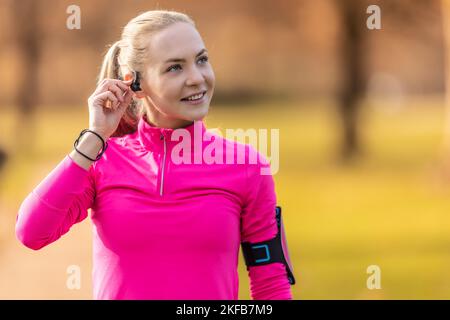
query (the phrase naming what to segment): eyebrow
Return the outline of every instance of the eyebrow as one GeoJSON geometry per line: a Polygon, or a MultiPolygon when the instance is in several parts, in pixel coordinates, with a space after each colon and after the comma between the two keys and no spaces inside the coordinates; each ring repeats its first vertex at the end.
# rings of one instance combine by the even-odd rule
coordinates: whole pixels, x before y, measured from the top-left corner
{"type": "MultiPolygon", "coordinates": [[[[186,60],[182,58],[172,58],[167,60],[163,63],[165,64],[171,62],[186,62],[186,60]]],[[[205,52],[206,52],[208,51],[204,48],[194,57],[198,57],[199,56],[205,52]]]]}

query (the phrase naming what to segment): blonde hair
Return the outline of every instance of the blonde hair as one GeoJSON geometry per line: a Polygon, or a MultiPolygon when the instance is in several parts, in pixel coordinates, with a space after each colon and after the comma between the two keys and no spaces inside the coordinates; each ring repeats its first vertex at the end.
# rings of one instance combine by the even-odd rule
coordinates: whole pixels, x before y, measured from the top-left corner
{"type": "MultiPolygon", "coordinates": [[[[126,66],[132,72],[140,72],[141,76],[145,74],[145,65],[149,56],[148,47],[149,41],[152,35],[177,22],[182,22],[189,23],[195,26],[194,21],[186,14],[174,11],[160,10],[153,10],[145,12],[130,20],[124,28],[120,40],[111,45],[104,57],[100,72],[97,81],[97,86],[104,78],[117,79],[123,79],[123,77],[120,66],[126,66]]],[[[127,108],[116,130],[111,136],[121,136],[136,131],[140,117],[146,113],[146,111],[141,101],[134,98],[127,108]]]]}

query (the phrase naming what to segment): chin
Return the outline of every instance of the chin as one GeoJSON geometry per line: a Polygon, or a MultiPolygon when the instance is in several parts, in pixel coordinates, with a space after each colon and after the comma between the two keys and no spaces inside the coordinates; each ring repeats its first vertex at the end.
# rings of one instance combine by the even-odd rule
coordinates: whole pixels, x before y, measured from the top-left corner
{"type": "Polygon", "coordinates": [[[207,116],[209,110],[209,106],[204,107],[206,108],[202,108],[198,110],[194,110],[187,115],[185,117],[191,121],[196,121],[201,120],[207,116]]]}

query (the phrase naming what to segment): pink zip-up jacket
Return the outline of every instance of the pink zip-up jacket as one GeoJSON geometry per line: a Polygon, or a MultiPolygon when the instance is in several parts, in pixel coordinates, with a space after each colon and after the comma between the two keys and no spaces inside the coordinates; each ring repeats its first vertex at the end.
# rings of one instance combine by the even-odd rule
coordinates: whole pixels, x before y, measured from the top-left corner
{"type": "MultiPolygon", "coordinates": [[[[93,299],[147,299],[198,300],[203,299],[238,300],[238,257],[241,242],[248,241],[253,243],[273,238],[277,233],[275,214],[276,198],[273,176],[260,173],[262,168],[270,168],[270,164],[251,146],[232,141],[206,129],[203,121],[197,121],[184,128],[185,136],[175,135],[179,130],[151,126],[144,115],[139,121],[137,131],[122,137],[109,138],[108,147],[102,157],[87,170],[78,165],[67,155],[22,202],[16,220],[16,236],[25,246],[37,250],[57,240],[73,226],[86,218],[90,209],[93,226],[93,299]],[[224,159],[213,164],[205,163],[203,155],[209,151],[217,159],[224,159]],[[245,162],[238,163],[238,146],[245,146],[245,162]],[[226,160],[226,153],[234,149],[233,164],[226,160]],[[180,151],[182,139],[192,152],[180,151]],[[257,153],[257,163],[248,160],[257,153]],[[180,154],[186,161],[181,162],[174,154],[180,154]],[[211,152],[213,145],[223,147],[211,152]]],[[[248,270],[252,299],[293,299],[286,269],[282,263],[275,262],[266,265],[250,266],[248,270]]]]}

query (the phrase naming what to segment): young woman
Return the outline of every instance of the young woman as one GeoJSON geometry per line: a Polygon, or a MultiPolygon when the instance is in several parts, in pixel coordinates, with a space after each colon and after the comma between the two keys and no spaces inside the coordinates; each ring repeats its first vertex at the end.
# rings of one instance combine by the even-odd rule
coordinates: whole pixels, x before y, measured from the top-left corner
{"type": "Polygon", "coordinates": [[[262,169],[271,168],[266,161],[248,162],[254,156],[261,156],[254,148],[226,139],[207,130],[202,119],[207,115],[215,84],[214,72],[208,61],[208,53],[193,21],[184,13],[158,10],[145,12],[130,21],[124,29],[121,40],[112,45],[105,57],[96,90],[89,98],[89,130],[82,131],[72,150],[27,197],[20,206],[16,224],[16,235],[25,246],[37,250],[55,241],[68,232],[72,225],[85,219],[90,208],[94,229],[93,281],[94,299],[238,299],[238,254],[241,243],[259,244],[268,250],[261,265],[251,265],[251,251],[245,251],[253,299],[293,299],[290,288],[293,278],[286,260],[272,261],[269,252],[270,242],[280,233],[275,214],[276,198],[272,176],[261,174],[262,169]],[[215,149],[213,157],[224,161],[206,162],[203,156],[212,144],[224,147],[215,149]],[[244,150],[245,162],[237,162],[239,150],[244,150]]]}

